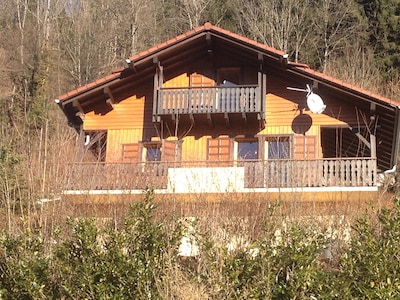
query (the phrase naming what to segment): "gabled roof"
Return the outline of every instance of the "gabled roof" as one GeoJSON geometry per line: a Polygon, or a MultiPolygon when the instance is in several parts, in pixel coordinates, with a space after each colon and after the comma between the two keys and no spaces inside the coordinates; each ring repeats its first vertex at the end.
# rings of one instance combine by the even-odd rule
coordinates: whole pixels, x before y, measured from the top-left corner
{"type": "Polygon", "coordinates": [[[368,101],[375,101],[384,105],[395,106],[399,106],[400,103],[385,97],[378,95],[317,71],[310,68],[306,65],[302,64],[288,62],[284,52],[231,32],[210,24],[205,22],[205,24],[171,39],[132,56],[127,59],[129,67],[125,69],[118,70],[109,75],[92,82],[59,96],[57,101],[63,105],[76,100],[82,104],[87,97],[92,97],[96,92],[100,94],[103,93],[102,89],[107,86],[113,85],[117,88],[123,85],[126,80],[123,80],[131,75],[147,68],[153,68],[159,57],[170,57],[181,52],[184,47],[188,48],[188,53],[190,53],[195,45],[199,45],[198,41],[205,45],[203,37],[207,39],[216,38],[221,40],[229,44],[235,45],[268,58],[295,73],[311,80],[315,80],[360,97],[368,101]]]}

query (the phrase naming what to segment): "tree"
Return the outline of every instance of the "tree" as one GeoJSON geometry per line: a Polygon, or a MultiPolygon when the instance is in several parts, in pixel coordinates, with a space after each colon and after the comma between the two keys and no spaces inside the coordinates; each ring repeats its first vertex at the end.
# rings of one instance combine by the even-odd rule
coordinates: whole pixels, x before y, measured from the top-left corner
{"type": "Polygon", "coordinates": [[[294,0],[285,1],[275,0],[266,2],[258,0],[247,1],[241,0],[232,0],[232,6],[236,8],[235,13],[237,19],[242,33],[265,44],[283,51],[287,53],[297,61],[304,46],[312,30],[310,29],[311,21],[309,13],[310,5],[309,0],[299,2],[294,0]]]}
{"type": "Polygon", "coordinates": [[[363,7],[364,14],[368,20],[368,45],[373,48],[383,70],[387,74],[387,78],[394,77],[393,73],[397,73],[400,66],[400,0],[357,0],[363,7]]]}
{"type": "Polygon", "coordinates": [[[343,49],[353,47],[355,42],[361,38],[365,28],[365,23],[359,12],[359,7],[355,4],[353,0],[316,0],[314,5],[314,14],[312,30],[315,30],[315,35],[314,44],[315,50],[318,56],[318,62],[313,62],[316,66],[321,68],[322,72],[326,72],[329,59],[339,57],[343,54],[343,49]]]}

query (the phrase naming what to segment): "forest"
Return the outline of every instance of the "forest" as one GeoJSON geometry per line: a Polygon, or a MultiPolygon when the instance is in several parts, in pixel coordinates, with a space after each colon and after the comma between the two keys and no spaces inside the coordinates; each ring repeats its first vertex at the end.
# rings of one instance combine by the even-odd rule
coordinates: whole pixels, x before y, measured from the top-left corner
{"type": "Polygon", "coordinates": [[[126,58],[184,32],[208,22],[288,53],[291,61],[305,63],[317,70],[378,94],[399,101],[400,83],[400,0],[109,0],[1,0],[0,5],[0,203],[2,231],[0,238],[0,298],[9,299],[82,298],[97,299],[120,298],[132,299],[132,294],[141,299],[192,299],[195,294],[200,299],[239,299],[365,299],[390,298],[400,293],[398,257],[399,204],[395,201],[392,208],[352,220],[359,243],[353,241],[350,248],[341,248],[333,262],[315,261],[319,254],[327,245],[327,235],[309,235],[309,227],[293,226],[287,232],[287,238],[304,251],[300,253],[288,243],[273,249],[266,242],[275,231],[265,223],[254,238],[261,255],[251,259],[243,250],[230,255],[224,249],[217,253],[205,237],[203,245],[206,253],[201,263],[175,262],[171,251],[183,230],[171,220],[170,227],[153,219],[152,205],[133,207],[130,216],[121,215],[119,230],[110,231],[96,226],[93,220],[65,220],[70,207],[53,204],[45,210],[38,200],[58,199],[66,174],[66,164],[78,158],[77,135],[74,129],[68,127],[54,100],[63,93],[109,74],[114,70],[126,67],[126,58]],[[175,289],[183,284],[190,292],[185,295],[175,289]],[[97,246],[98,237],[107,237],[104,246],[97,246]],[[364,275],[363,285],[353,284],[364,275]],[[126,251],[136,254],[127,261],[126,251]],[[150,240],[156,248],[144,247],[150,240]],[[134,266],[135,275],[126,266],[134,266]],[[173,279],[171,274],[176,274],[181,281],[173,279]],[[273,266],[266,273],[265,264],[273,266]],[[376,257],[385,251],[382,260],[376,257]]]}

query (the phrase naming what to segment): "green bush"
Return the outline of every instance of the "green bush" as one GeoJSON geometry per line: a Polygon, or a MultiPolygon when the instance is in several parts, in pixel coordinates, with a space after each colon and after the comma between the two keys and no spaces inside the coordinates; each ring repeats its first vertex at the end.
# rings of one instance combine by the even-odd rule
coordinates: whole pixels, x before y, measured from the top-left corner
{"type": "Polygon", "coordinates": [[[107,299],[159,299],[162,278],[168,271],[169,260],[172,256],[169,249],[176,249],[179,236],[179,232],[172,231],[168,232],[167,227],[161,223],[157,224],[153,219],[153,212],[155,208],[152,202],[153,193],[148,192],[144,201],[139,203],[135,203],[131,206],[129,214],[122,229],[117,231],[111,229],[99,230],[94,221],[89,219],[81,219],[73,221],[73,229],[72,238],[61,245],[57,250],[56,255],[58,278],[54,285],[58,287],[54,296],[72,298],[107,299]]]}
{"type": "Polygon", "coordinates": [[[276,224],[270,223],[265,226],[262,237],[245,248],[238,249],[231,253],[225,248],[219,249],[209,242],[203,250],[206,263],[200,271],[203,276],[202,279],[209,288],[209,293],[216,299],[296,299],[310,298],[316,289],[319,272],[317,259],[326,241],[322,234],[316,233],[309,228],[294,224],[282,233],[281,238],[277,239],[275,234],[278,228],[276,224]]]}
{"type": "Polygon", "coordinates": [[[341,288],[338,293],[342,299],[346,298],[350,299],[396,299],[400,298],[400,198],[395,198],[393,208],[383,208],[377,215],[368,213],[358,219],[354,225],[354,234],[350,247],[343,253],[340,263],[340,278],[341,288]]]}
{"type": "Polygon", "coordinates": [[[293,222],[282,224],[283,218],[269,218],[258,238],[251,243],[236,249],[229,249],[212,241],[208,233],[197,234],[202,248],[199,256],[188,261],[176,259],[178,246],[183,230],[175,221],[168,224],[155,220],[152,193],[148,192],[143,202],[132,204],[123,226],[119,229],[97,225],[94,219],[87,218],[69,219],[68,231],[56,231],[51,238],[44,237],[40,231],[25,230],[19,235],[4,232],[0,233],[0,299],[172,299],[177,288],[196,285],[207,298],[216,299],[399,299],[400,292],[400,198],[394,200],[393,207],[383,209],[377,212],[369,211],[353,224],[352,241],[335,251],[333,260],[321,260],[321,252],[328,243],[328,235],[309,224],[293,222]],[[183,278],[171,278],[172,274],[179,274],[185,272],[183,278]]]}
{"type": "Polygon", "coordinates": [[[116,230],[109,228],[99,228],[93,219],[82,218],[69,220],[71,232],[63,238],[59,235],[55,242],[52,253],[46,255],[45,243],[40,235],[26,234],[19,236],[3,234],[1,241],[0,264],[1,277],[0,288],[1,299],[60,299],[160,299],[160,295],[165,284],[162,280],[168,270],[180,237],[179,227],[170,231],[165,224],[154,222],[153,212],[155,208],[152,202],[152,193],[148,192],[143,202],[133,204],[122,229],[116,230]]]}
{"type": "Polygon", "coordinates": [[[43,299],[48,295],[48,291],[51,271],[49,264],[49,259],[46,257],[44,240],[39,233],[31,233],[29,231],[20,236],[13,235],[3,232],[0,238],[0,299],[43,299]]]}

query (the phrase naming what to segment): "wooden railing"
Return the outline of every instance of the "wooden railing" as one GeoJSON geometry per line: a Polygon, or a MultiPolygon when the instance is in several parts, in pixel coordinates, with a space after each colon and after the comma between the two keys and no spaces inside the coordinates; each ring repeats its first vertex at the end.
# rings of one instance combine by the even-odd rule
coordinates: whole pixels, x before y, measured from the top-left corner
{"type": "Polygon", "coordinates": [[[101,189],[139,189],[143,190],[149,188],[161,189],[166,188],[168,179],[167,172],[169,164],[157,162],[146,162],[144,163],[86,163],[72,164],[69,173],[67,181],[67,189],[80,189],[84,190],[101,189]]]}
{"type": "Polygon", "coordinates": [[[158,92],[157,108],[155,112],[156,115],[185,114],[212,113],[256,113],[262,111],[262,101],[260,101],[260,88],[256,85],[251,85],[241,86],[223,86],[192,88],[161,88],[158,92]]]}
{"type": "MultiPolygon", "coordinates": [[[[72,164],[65,188],[71,190],[112,189],[138,189],[142,190],[147,188],[166,189],[171,178],[168,178],[168,169],[193,168],[216,168],[221,171],[226,168],[228,177],[233,168],[243,168],[243,188],[287,188],[310,187],[365,187],[376,186],[377,172],[375,159],[364,158],[340,159],[300,160],[284,160],[221,162],[182,162],[178,163],[164,162],[129,163],[119,163],[107,164],[103,163],[91,164],[72,164]]],[[[178,184],[185,184],[185,181],[178,184]]]]}
{"type": "Polygon", "coordinates": [[[355,187],[376,186],[377,175],[376,164],[376,160],[368,158],[344,158],[340,159],[302,160],[275,160],[247,162],[243,164],[245,168],[245,187],[274,187],[285,188],[308,187],[355,187]]]}

